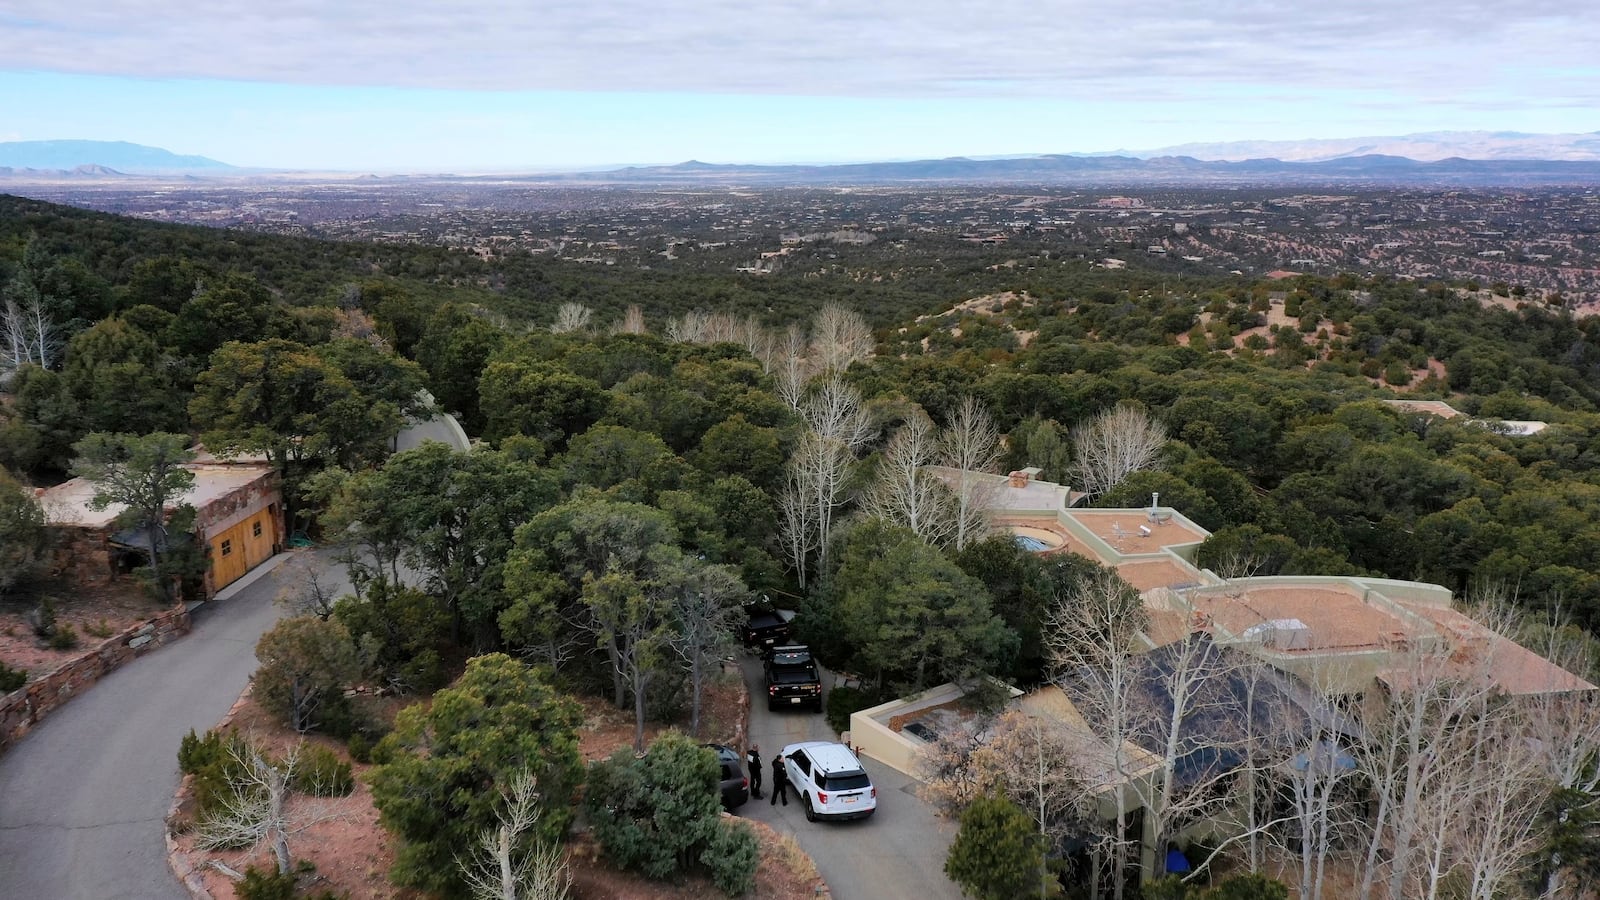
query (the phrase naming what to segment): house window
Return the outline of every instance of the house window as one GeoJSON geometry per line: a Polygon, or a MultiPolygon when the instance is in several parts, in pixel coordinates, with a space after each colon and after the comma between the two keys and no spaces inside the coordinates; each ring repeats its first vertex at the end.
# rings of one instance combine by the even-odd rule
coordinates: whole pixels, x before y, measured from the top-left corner
{"type": "Polygon", "coordinates": [[[232,551],[232,546],[231,539],[226,539],[221,542],[221,555],[225,557],[231,555],[232,551]]]}
{"type": "Polygon", "coordinates": [[[262,534],[262,525],[260,521],[253,522],[252,531],[252,536],[259,538],[262,534]]]}

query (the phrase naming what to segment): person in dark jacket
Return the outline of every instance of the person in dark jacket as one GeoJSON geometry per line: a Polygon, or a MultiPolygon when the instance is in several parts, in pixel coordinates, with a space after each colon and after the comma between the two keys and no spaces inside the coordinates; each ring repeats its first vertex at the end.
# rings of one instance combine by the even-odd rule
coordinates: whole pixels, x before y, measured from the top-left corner
{"type": "Polygon", "coordinates": [[[750,794],[753,799],[762,799],[761,788],[764,772],[758,744],[751,743],[747,751],[747,765],[750,781],[750,794]]]}
{"type": "Polygon", "coordinates": [[[771,797],[768,805],[776,805],[781,797],[783,805],[787,806],[787,788],[789,783],[787,774],[784,765],[784,757],[780,754],[772,760],[772,774],[771,797]]]}

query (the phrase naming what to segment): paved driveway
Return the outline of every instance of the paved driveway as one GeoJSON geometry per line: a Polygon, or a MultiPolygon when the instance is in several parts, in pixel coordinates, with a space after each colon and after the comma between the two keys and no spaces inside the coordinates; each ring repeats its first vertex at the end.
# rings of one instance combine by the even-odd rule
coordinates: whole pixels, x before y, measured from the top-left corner
{"type": "Polygon", "coordinates": [[[878,809],[869,819],[852,822],[807,822],[791,791],[789,806],[770,806],[770,760],[785,745],[807,740],[838,740],[822,714],[806,712],[770,712],[767,708],[760,660],[750,655],[741,662],[752,699],[750,739],[760,745],[766,770],[762,800],[752,800],[735,812],[766,823],[782,833],[791,834],[813,858],[837,900],[960,900],[961,892],[943,873],[943,864],[956,827],[938,818],[932,808],[915,795],[916,781],[869,757],[862,760],[878,791],[878,809]]]}
{"type": "Polygon", "coordinates": [[[179,780],[175,756],[181,739],[191,728],[202,732],[226,714],[255,668],[254,645],[282,611],[273,602],[280,568],[195,611],[192,633],[117,670],[47,718],[0,760],[0,898],[23,900],[186,900],[187,896],[166,864],[163,820],[179,780]]]}

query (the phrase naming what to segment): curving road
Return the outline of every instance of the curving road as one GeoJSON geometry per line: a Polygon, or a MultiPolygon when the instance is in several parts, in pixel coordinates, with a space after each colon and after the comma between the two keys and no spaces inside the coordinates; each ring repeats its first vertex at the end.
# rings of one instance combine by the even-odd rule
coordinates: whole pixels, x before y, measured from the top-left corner
{"type": "MultiPolygon", "coordinates": [[[[812,857],[836,900],[960,900],[962,893],[943,873],[943,865],[956,829],[916,795],[917,781],[867,756],[862,760],[878,791],[878,810],[868,819],[851,822],[807,822],[791,791],[789,806],[769,806],[770,767],[765,774],[763,797],[735,810],[736,814],[766,822],[781,833],[790,834],[812,857]]],[[[822,714],[806,712],[770,712],[766,707],[763,675],[759,658],[746,655],[740,662],[751,697],[750,740],[760,745],[765,765],[784,745],[807,740],[838,740],[822,714]]]]}
{"type": "Polygon", "coordinates": [[[187,900],[187,894],[167,867],[163,822],[178,781],[176,752],[183,734],[212,727],[234,703],[256,666],[254,645],[282,611],[272,601],[282,578],[279,571],[257,571],[195,611],[192,633],[117,670],[47,718],[0,760],[0,897],[21,900],[187,900]]]}

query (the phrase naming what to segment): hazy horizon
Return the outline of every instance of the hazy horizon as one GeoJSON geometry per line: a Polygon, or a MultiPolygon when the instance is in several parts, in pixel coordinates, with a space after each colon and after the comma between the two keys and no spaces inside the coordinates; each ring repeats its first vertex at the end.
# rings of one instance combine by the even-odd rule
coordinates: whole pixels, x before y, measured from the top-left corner
{"type": "Polygon", "coordinates": [[[1401,5],[1366,0],[1309,9],[1292,2],[1221,2],[1200,11],[1174,0],[1129,11],[1075,2],[1050,5],[1008,0],[983,5],[896,0],[864,9],[825,1],[752,5],[720,0],[675,3],[552,3],[443,11],[415,0],[339,4],[173,1],[156,18],[134,0],[88,0],[69,9],[43,0],[21,0],[0,14],[0,140],[124,140],[254,168],[403,172],[553,171],[685,161],[762,164],[1136,151],[1198,143],[1342,138],[1440,131],[1593,132],[1600,128],[1600,66],[1585,37],[1600,27],[1600,7],[1420,1],[1401,5]]]}

